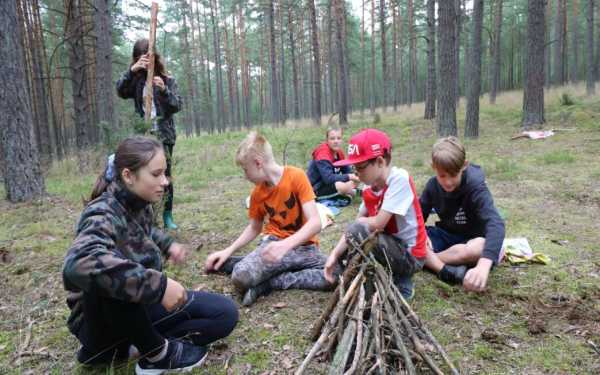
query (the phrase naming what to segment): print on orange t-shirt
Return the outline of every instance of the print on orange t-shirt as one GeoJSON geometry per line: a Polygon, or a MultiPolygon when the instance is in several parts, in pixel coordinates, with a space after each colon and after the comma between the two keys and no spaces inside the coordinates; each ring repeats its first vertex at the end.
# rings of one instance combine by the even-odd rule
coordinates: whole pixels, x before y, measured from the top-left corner
{"type": "MultiPolygon", "coordinates": [[[[286,238],[294,234],[303,226],[306,221],[302,209],[302,204],[316,199],[311,185],[306,175],[302,169],[290,166],[285,166],[280,182],[276,186],[270,187],[265,183],[257,184],[251,194],[249,213],[248,214],[251,219],[262,221],[266,218],[266,222],[263,228],[263,233],[276,236],[281,239],[286,238]]],[[[307,243],[318,244],[317,236],[315,235],[307,243]]]]}

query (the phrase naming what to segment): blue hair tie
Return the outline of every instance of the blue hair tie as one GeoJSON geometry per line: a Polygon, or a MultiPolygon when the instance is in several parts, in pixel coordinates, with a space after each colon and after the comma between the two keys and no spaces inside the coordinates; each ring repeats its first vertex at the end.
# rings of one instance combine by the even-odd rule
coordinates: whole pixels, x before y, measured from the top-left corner
{"type": "Polygon", "coordinates": [[[115,167],[114,162],[115,158],[115,154],[111,154],[108,158],[105,172],[104,177],[106,181],[111,182],[114,180],[115,176],[115,167]]]}

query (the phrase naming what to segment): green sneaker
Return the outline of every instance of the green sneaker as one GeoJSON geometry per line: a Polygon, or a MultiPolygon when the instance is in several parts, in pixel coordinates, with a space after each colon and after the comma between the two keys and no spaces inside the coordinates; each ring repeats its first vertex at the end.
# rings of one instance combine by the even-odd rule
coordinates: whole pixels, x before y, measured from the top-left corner
{"type": "Polygon", "coordinates": [[[176,230],[178,227],[174,222],[171,211],[164,211],[163,216],[164,229],[165,228],[171,230],[176,230]]]}

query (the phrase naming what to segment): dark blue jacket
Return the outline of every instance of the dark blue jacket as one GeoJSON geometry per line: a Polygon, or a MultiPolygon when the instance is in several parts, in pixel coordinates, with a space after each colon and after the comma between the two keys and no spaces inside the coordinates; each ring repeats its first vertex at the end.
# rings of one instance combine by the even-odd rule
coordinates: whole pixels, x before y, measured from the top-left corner
{"type": "Polygon", "coordinates": [[[448,232],[469,238],[485,237],[485,244],[482,257],[487,258],[497,263],[505,234],[504,222],[500,216],[494,204],[492,196],[485,182],[484,172],[479,166],[470,164],[463,173],[460,185],[453,192],[447,193],[437,181],[436,177],[432,177],[428,182],[420,198],[421,205],[424,221],[426,221],[433,207],[440,219],[435,225],[448,232]]]}
{"type": "Polygon", "coordinates": [[[350,180],[348,174],[352,172],[350,166],[340,167],[334,167],[332,163],[345,158],[344,154],[340,152],[334,154],[333,152],[326,143],[322,143],[313,151],[312,155],[313,159],[309,162],[307,174],[314,191],[316,191],[323,186],[334,185],[336,181],[346,182],[350,180]]]}

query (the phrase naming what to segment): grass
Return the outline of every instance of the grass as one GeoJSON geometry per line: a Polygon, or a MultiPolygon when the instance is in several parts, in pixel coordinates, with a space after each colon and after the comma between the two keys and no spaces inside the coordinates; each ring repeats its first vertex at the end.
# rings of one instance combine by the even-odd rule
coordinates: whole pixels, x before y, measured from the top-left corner
{"type": "MultiPolygon", "coordinates": [[[[600,199],[598,150],[600,146],[600,98],[585,98],[583,86],[553,89],[546,92],[546,129],[569,129],[544,140],[509,140],[519,130],[522,92],[502,93],[493,107],[482,98],[480,139],[465,141],[469,160],[483,167],[496,204],[505,217],[508,237],[527,237],[535,251],[548,255],[553,260],[549,265],[499,266],[492,272],[486,294],[469,294],[440,282],[428,272],[415,275],[416,292],[413,307],[464,373],[509,374],[599,374],[600,360],[588,343],[588,339],[600,345],[600,268],[597,246],[600,241],[600,199]],[[530,333],[530,325],[537,320],[544,322],[546,332],[530,333]],[[573,105],[561,105],[561,93],[568,92],[573,105]],[[501,342],[493,342],[482,332],[496,332],[501,342]]],[[[72,239],[74,225],[82,209],[81,198],[88,195],[96,174],[103,169],[103,154],[90,155],[83,169],[75,158],[55,164],[46,176],[48,196],[38,202],[25,204],[0,203],[0,250],[9,257],[0,264],[0,373],[29,373],[128,374],[134,367],[87,369],[77,365],[74,355],[79,345],[66,328],[67,309],[60,271],[64,255],[72,239]],[[28,350],[38,350],[51,356],[15,357],[29,338],[28,350]]],[[[205,275],[201,268],[208,253],[225,247],[240,233],[247,219],[242,203],[251,188],[232,159],[244,131],[192,138],[179,137],[174,156],[175,217],[181,229],[173,235],[193,249],[186,265],[179,267],[168,265],[165,272],[188,287],[214,291],[237,297],[227,277],[205,275]]],[[[298,366],[311,345],[306,332],[329,298],[328,292],[291,291],[273,293],[250,308],[240,308],[240,323],[231,336],[212,347],[207,365],[196,374],[239,374],[288,373],[298,366]]],[[[431,121],[422,120],[423,105],[414,105],[395,112],[378,110],[378,127],[389,133],[394,145],[393,164],[408,169],[420,191],[432,173],[429,160],[431,147],[435,140],[435,128],[431,121]]],[[[325,130],[304,122],[291,122],[285,127],[261,127],[272,143],[276,158],[304,168],[314,146],[322,140],[325,130]]],[[[329,252],[346,224],[355,216],[357,205],[344,209],[336,223],[321,234],[322,251],[329,252]]],[[[373,126],[373,116],[354,113],[344,138],[361,127],[373,126]]],[[[313,362],[310,374],[326,373],[326,363],[313,362]]],[[[465,101],[458,108],[459,134],[463,132],[465,101]]]]}

